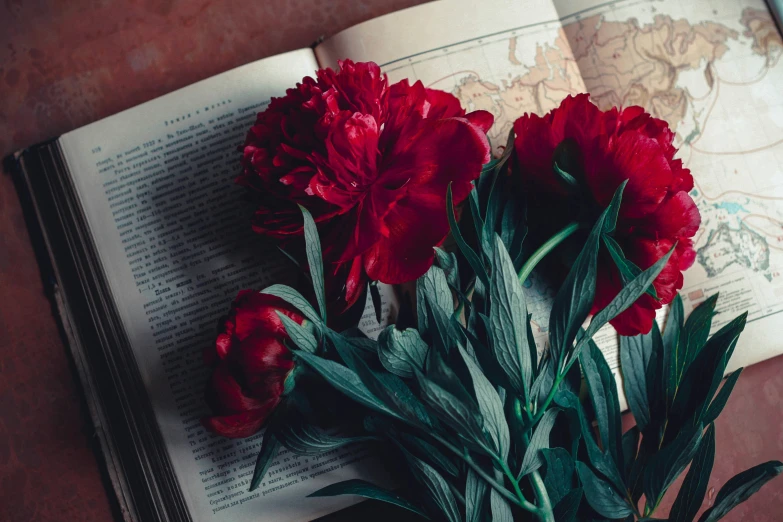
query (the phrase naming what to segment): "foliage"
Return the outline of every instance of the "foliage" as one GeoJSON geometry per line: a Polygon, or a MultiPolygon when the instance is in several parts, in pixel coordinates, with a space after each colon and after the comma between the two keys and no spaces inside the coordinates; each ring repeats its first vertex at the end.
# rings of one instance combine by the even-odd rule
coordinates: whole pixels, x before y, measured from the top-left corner
{"type": "MultiPolygon", "coordinates": [[[[375,340],[335,332],[326,326],[320,250],[314,224],[305,213],[307,252],[319,314],[299,293],[276,285],[271,291],[300,309],[312,323],[308,329],[286,322],[299,364],[356,407],[341,410],[341,417],[327,429],[301,422],[272,422],[265,435],[252,486],[256,487],[280,444],[297,453],[318,453],[355,440],[377,441],[394,450],[409,477],[421,486],[396,493],[356,479],[332,485],[313,495],[360,495],[392,503],[434,520],[477,522],[533,519],[562,522],[577,520],[651,520],[675,479],[691,465],[668,519],[679,522],[695,520],[704,496],[715,456],[715,420],[725,405],[740,370],[719,387],[747,317],[744,313],[709,337],[716,298],[704,302],[685,322],[681,301],[676,298],[664,332],[655,325],[648,334],[621,338],[623,388],[637,425],[623,433],[617,387],[611,369],[592,339],[597,330],[633,304],[644,293],[655,295],[651,284],[668,260],[668,255],[644,271],[627,263],[613,236],[624,187],[620,185],[610,205],[589,225],[572,227],[586,233],[584,243],[556,297],[549,322],[549,350],[539,354],[533,338],[525,293],[518,274],[527,274],[543,254],[525,251],[524,205],[501,189],[499,176],[509,158],[508,154],[489,164],[470,196],[463,232],[450,209],[449,218],[459,255],[437,252],[438,263],[417,281],[417,327],[400,330],[391,325],[375,340]],[[595,313],[585,326],[595,297],[596,266],[602,244],[623,274],[625,287],[606,308],[595,313]],[[353,433],[341,433],[349,425],[353,433]]],[[[767,462],[735,476],[720,491],[713,506],[699,520],[703,522],[718,520],[783,470],[781,462],[767,462]]],[[[305,392],[296,387],[280,415],[288,415],[305,392]]]]}

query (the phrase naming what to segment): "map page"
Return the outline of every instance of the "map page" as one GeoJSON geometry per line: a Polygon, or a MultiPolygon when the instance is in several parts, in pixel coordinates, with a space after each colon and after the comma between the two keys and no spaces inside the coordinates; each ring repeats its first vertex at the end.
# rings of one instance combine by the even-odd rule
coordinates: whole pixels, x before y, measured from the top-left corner
{"type": "MultiPolygon", "coordinates": [[[[587,91],[602,109],[640,105],[656,117],[666,120],[675,132],[678,155],[695,176],[693,195],[704,221],[695,242],[697,261],[686,274],[682,293],[687,314],[712,294],[720,292],[714,330],[748,309],[749,322],[732,359],[730,370],[783,353],[783,124],[783,97],[778,86],[783,85],[783,43],[763,0],[644,0],[525,2],[487,1],[480,10],[466,1],[444,0],[377,19],[345,31],[315,50],[321,65],[335,65],[337,57],[379,61],[393,82],[405,78],[455,94],[467,110],[486,109],[495,115],[495,124],[488,135],[494,147],[504,144],[515,119],[525,113],[545,114],[568,95],[587,91]],[[382,38],[394,28],[397,37],[382,38]]],[[[544,349],[554,290],[534,276],[527,282],[528,304],[532,312],[539,349],[544,349]]],[[[617,334],[608,326],[595,337],[613,368],[618,367],[617,334]]],[[[664,323],[665,310],[658,321],[664,323]]]]}

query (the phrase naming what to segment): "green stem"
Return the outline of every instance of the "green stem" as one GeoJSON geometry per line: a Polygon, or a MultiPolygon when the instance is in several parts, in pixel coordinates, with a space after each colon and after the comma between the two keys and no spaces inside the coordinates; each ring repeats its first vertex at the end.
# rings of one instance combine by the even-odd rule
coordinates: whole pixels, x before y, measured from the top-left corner
{"type": "Polygon", "coordinates": [[[537,512],[537,508],[527,501],[516,497],[503,486],[485,472],[481,467],[477,465],[469,455],[459,451],[457,448],[439,436],[434,433],[430,435],[453,453],[465,461],[470,468],[507,500],[523,509],[532,512],[537,512]]]}
{"type": "Polygon", "coordinates": [[[557,373],[551,389],[543,403],[532,418],[531,421],[531,426],[536,424],[544,414],[554,398],[559,388],[559,386],[566,376],[571,368],[578,358],[578,356],[586,342],[586,339],[582,339],[577,345],[575,349],[561,371],[557,373]]]}
{"type": "Polygon", "coordinates": [[[552,505],[549,496],[542,478],[538,470],[531,472],[530,479],[536,496],[539,512],[539,517],[542,522],[555,522],[552,505]]]}
{"type": "MultiPolygon", "coordinates": [[[[544,483],[538,470],[535,470],[531,475],[530,480],[536,496],[538,512],[537,515],[542,522],[555,522],[553,511],[550,499],[544,483]]],[[[518,422],[524,423],[523,416],[523,411],[519,400],[515,398],[514,405],[514,412],[518,422]]],[[[533,417],[528,409],[524,409],[524,415],[527,419],[528,423],[532,422],[533,417]]],[[[526,448],[529,444],[529,437],[527,432],[523,432],[523,440],[526,448]]],[[[520,476],[516,480],[517,485],[522,476],[520,476]]],[[[527,424],[532,429],[534,424],[527,424]]]]}
{"type": "MultiPolygon", "coordinates": [[[[468,300],[470,300],[472,295],[475,288],[475,279],[469,283],[469,284],[466,290],[466,294],[465,295],[468,300]]],[[[461,298],[458,306],[454,313],[457,318],[459,319],[464,308],[465,303],[461,298]]]]}
{"type": "Polygon", "coordinates": [[[532,512],[544,521],[547,522],[542,516],[540,509],[528,501],[525,497],[519,486],[519,482],[515,479],[506,462],[500,459],[496,459],[496,461],[500,466],[503,472],[511,483],[517,496],[520,504],[527,507],[525,509],[532,512]]]}
{"type": "Polygon", "coordinates": [[[518,275],[520,283],[524,283],[532,271],[543,258],[557,246],[583,226],[578,223],[572,222],[564,228],[559,231],[537,249],[525,263],[520,270],[518,275]]]}

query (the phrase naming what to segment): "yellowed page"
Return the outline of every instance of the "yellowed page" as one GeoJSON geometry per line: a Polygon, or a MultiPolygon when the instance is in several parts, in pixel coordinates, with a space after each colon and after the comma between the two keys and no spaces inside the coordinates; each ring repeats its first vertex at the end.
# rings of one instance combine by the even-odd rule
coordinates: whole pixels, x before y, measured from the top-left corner
{"type": "Polygon", "coordinates": [[[144,379],[166,446],[194,520],[201,521],[300,522],[328,513],[357,501],[356,497],[308,499],[306,495],[333,482],[358,477],[368,478],[371,461],[365,448],[349,447],[316,457],[279,454],[258,491],[248,492],[261,435],[243,440],[229,440],[209,434],[200,426],[199,417],[208,413],[202,394],[209,373],[202,360],[203,348],[214,342],[218,318],[224,315],[239,290],[292,281],[291,272],[273,246],[264,244],[250,230],[250,210],[241,200],[242,189],[231,182],[240,169],[238,148],[260,109],[318,67],[311,49],[306,49],[262,60],[227,72],[62,136],[61,143],[110,287],[144,379]]]}
{"type": "MultiPolygon", "coordinates": [[[[480,4],[459,0],[441,0],[359,25],[329,39],[315,50],[321,64],[334,66],[339,58],[378,61],[393,82],[406,77],[455,94],[467,109],[488,109],[497,121],[489,134],[494,146],[503,144],[514,120],[527,111],[543,115],[567,95],[587,91],[601,107],[640,105],[675,128],[679,156],[693,173],[697,184],[692,194],[702,212],[703,226],[696,239],[697,261],[686,274],[682,293],[687,313],[709,295],[721,291],[715,329],[743,311],[750,310],[749,323],[732,360],[731,369],[783,353],[783,119],[783,68],[780,57],[783,45],[763,0],[586,0],[522,1],[488,0],[480,4]]],[[[528,293],[539,343],[544,343],[553,291],[533,277],[528,293]]],[[[607,327],[595,337],[613,367],[618,367],[617,335],[607,327]]]]}
{"type": "Polygon", "coordinates": [[[449,91],[456,95],[468,110],[484,109],[494,113],[495,124],[489,134],[492,145],[504,145],[514,119],[526,112],[543,113],[558,105],[565,96],[585,90],[560,24],[554,5],[550,0],[491,0],[479,3],[466,0],[440,0],[395,13],[355,26],[332,37],[315,49],[321,65],[335,67],[339,59],[348,58],[358,61],[374,61],[381,65],[392,81],[403,79],[420,80],[428,87],[449,91]]]}
{"type": "Polygon", "coordinates": [[[667,121],[676,134],[677,154],[694,175],[695,187],[691,193],[701,211],[702,227],[695,239],[696,262],[686,273],[682,293],[687,313],[711,294],[721,292],[712,332],[747,309],[748,324],[731,361],[730,371],[783,353],[783,181],[783,62],[783,43],[763,0],[666,0],[580,1],[554,0],[588,93],[601,107],[641,105],[652,114],[667,121]]]}

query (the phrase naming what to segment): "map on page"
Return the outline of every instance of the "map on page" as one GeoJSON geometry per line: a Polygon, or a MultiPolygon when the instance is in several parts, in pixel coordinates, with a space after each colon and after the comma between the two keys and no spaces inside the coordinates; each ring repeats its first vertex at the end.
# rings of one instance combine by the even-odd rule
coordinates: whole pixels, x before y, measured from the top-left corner
{"type": "MultiPolygon", "coordinates": [[[[702,0],[683,2],[676,0],[617,0],[589,8],[582,2],[568,2],[570,13],[556,1],[560,19],[492,34],[389,63],[384,66],[392,81],[406,77],[422,80],[425,85],[453,92],[468,110],[483,109],[492,112],[497,120],[489,136],[494,146],[502,145],[515,119],[527,111],[542,114],[555,107],[567,95],[587,91],[600,107],[641,105],[654,116],[666,120],[675,132],[679,156],[696,177],[693,195],[702,214],[703,225],[696,239],[697,261],[687,273],[683,296],[687,310],[718,290],[722,295],[716,327],[748,308],[751,322],[783,311],[783,97],[779,96],[783,79],[783,43],[763,0],[702,0]]],[[[534,279],[529,287],[531,311],[540,335],[545,335],[553,292],[534,279]]]]}

